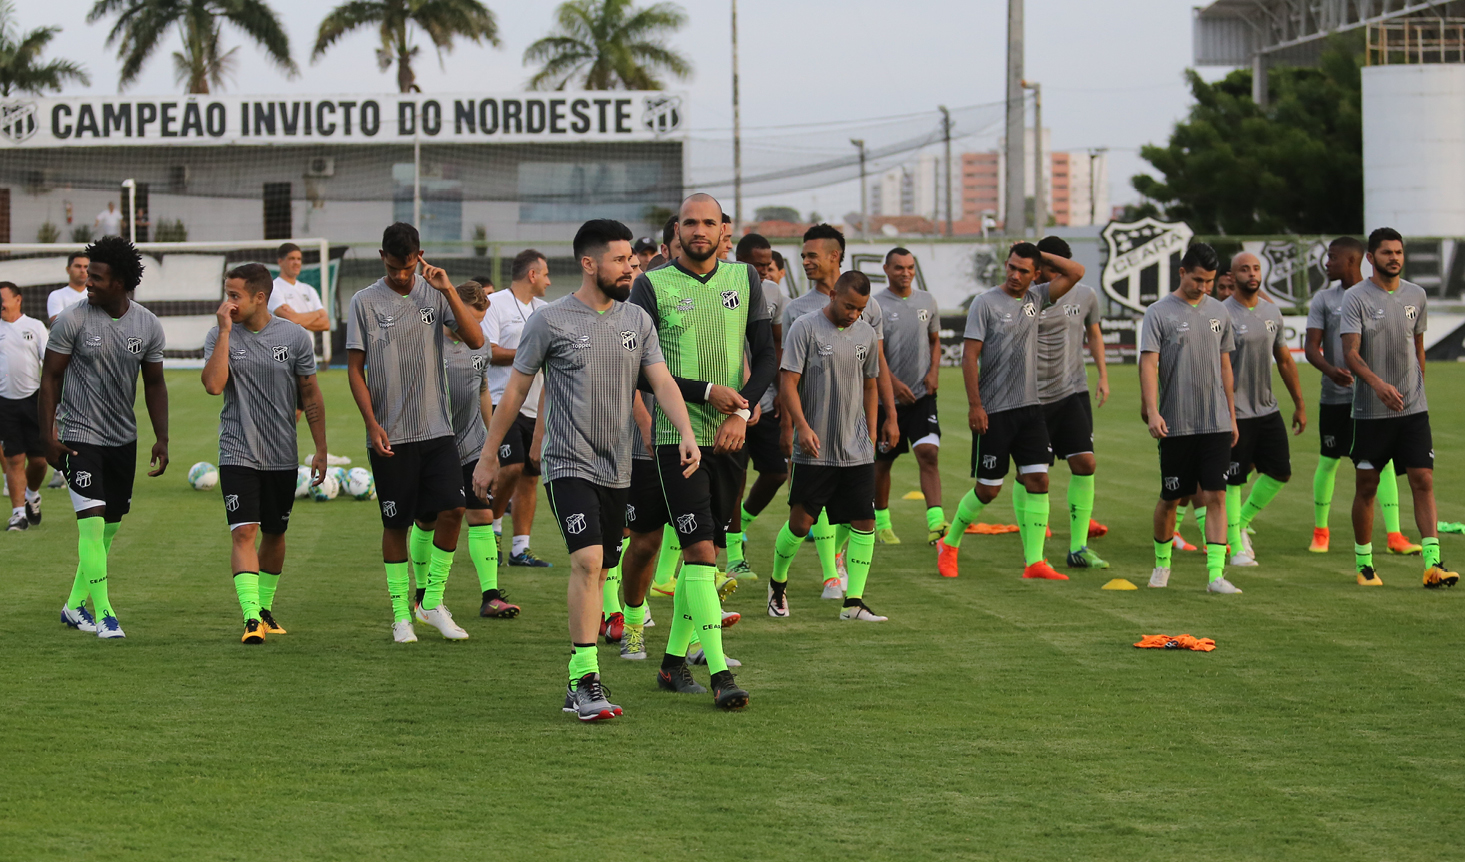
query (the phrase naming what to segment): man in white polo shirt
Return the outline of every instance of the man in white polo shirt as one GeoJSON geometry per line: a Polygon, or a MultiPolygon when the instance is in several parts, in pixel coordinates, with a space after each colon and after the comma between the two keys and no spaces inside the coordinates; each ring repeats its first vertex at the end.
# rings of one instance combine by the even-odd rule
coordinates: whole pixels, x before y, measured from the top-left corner
{"type": "Polygon", "coordinates": [[[85,301],[87,297],[86,290],[87,274],[90,261],[84,252],[78,251],[68,255],[66,270],[68,281],[67,286],[51,291],[47,297],[47,324],[53,324],[60,313],[71,306],[85,301]]]}
{"type": "Polygon", "coordinates": [[[299,324],[309,332],[324,332],[330,329],[328,315],[313,286],[297,281],[303,265],[303,255],[301,249],[293,243],[284,243],[279,248],[277,258],[280,274],[274,281],[268,309],[270,313],[299,324]]]}

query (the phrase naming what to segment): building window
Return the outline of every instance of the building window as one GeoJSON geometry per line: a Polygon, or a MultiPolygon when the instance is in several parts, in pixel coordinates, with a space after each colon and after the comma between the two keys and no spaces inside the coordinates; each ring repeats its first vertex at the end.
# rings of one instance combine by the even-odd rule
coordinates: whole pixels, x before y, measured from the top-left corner
{"type": "MultiPolygon", "coordinates": [[[[421,224],[416,224],[421,240],[451,242],[463,240],[462,221],[463,186],[452,165],[422,163],[419,181],[421,200],[421,224]]],[[[393,217],[395,221],[412,223],[414,207],[414,163],[399,163],[393,165],[392,172],[394,184],[393,217]]]]}
{"type": "Polygon", "coordinates": [[[263,203],[264,239],[289,239],[292,235],[291,183],[287,182],[263,183],[263,203]]]}
{"type": "Polygon", "coordinates": [[[661,203],[664,196],[660,188],[662,164],[656,161],[617,161],[613,162],[523,162],[519,163],[518,182],[521,222],[579,222],[593,218],[611,218],[626,222],[643,222],[647,206],[661,203]]]}

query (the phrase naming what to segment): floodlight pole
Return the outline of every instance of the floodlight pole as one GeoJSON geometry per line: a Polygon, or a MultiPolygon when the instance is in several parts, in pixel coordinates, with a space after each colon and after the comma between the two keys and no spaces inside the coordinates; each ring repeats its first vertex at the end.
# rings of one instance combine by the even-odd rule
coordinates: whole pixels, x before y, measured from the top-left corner
{"type": "Polygon", "coordinates": [[[1023,0],[1008,0],[1007,90],[1006,101],[1006,160],[1005,217],[1004,232],[1010,237],[1021,237],[1027,234],[1025,206],[1025,103],[1023,87],[1024,51],[1023,0]]]}
{"type": "Polygon", "coordinates": [[[860,228],[860,234],[863,239],[868,235],[868,220],[866,166],[866,154],[865,141],[861,139],[850,139],[850,143],[858,149],[859,155],[860,190],[860,217],[861,221],[860,228]]]}
{"type": "Polygon", "coordinates": [[[136,190],[137,184],[134,178],[129,178],[123,181],[122,185],[128,192],[128,211],[129,241],[135,245],[136,241],[136,190]]]}
{"type": "Polygon", "coordinates": [[[937,106],[942,115],[943,136],[945,153],[945,188],[946,218],[945,235],[949,238],[953,236],[952,178],[951,130],[952,126],[949,110],[944,106],[937,106]]]}
{"type": "Polygon", "coordinates": [[[737,0],[731,0],[732,87],[733,128],[734,194],[733,234],[736,238],[741,230],[742,190],[741,136],[738,49],[737,0]]]}

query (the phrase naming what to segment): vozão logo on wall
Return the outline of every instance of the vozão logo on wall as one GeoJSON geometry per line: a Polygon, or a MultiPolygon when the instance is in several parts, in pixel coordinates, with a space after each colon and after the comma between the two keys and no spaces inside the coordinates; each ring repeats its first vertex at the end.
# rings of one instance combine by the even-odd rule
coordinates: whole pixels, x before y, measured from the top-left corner
{"type": "Polygon", "coordinates": [[[1134,223],[1111,222],[1101,231],[1106,255],[1101,274],[1101,284],[1105,294],[1121,304],[1138,311],[1172,291],[1179,260],[1195,234],[1184,222],[1168,223],[1148,216],[1134,223]]]}
{"type": "Polygon", "coordinates": [[[36,113],[37,109],[35,102],[8,102],[0,103],[0,136],[13,143],[23,143],[37,132],[36,113]]]}
{"type": "Polygon", "coordinates": [[[645,128],[658,134],[662,134],[677,130],[682,123],[682,100],[680,96],[647,96],[644,101],[644,108],[642,121],[645,128]]]}

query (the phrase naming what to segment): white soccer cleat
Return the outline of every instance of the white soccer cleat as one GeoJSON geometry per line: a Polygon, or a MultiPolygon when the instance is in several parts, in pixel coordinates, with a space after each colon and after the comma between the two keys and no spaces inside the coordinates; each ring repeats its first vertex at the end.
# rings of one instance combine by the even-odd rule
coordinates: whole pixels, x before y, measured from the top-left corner
{"type": "Polygon", "coordinates": [[[648,628],[655,627],[656,625],[652,618],[650,609],[649,602],[645,602],[646,609],[645,618],[643,625],[644,628],[648,628]]]}
{"type": "Polygon", "coordinates": [[[96,632],[98,637],[102,639],[120,639],[125,638],[125,634],[121,628],[116,616],[104,616],[96,624],[96,632]]]}
{"type": "Polygon", "coordinates": [[[1241,552],[1231,556],[1229,564],[1233,567],[1256,567],[1259,565],[1252,554],[1248,552],[1241,552]]]}
{"type": "Polygon", "coordinates": [[[61,621],[69,627],[88,633],[96,633],[97,627],[94,619],[84,606],[77,608],[64,607],[61,611],[61,621]]]}
{"type": "Polygon", "coordinates": [[[840,620],[874,622],[883,622],[889,619],[885,616],[877,615],[861,602],[857,605],[843,608],[839,616],[840,620]]]}
{"type": "Polygon", "coordinates": [[[1219,578],[1209,583],[1207,587],[1207,592],[1211,593],[1226,594],[1239,594],[1244,592],[1224,578],[1219,578]]]}
{"type": "Polygon", "coordinates": [[[837,552],[835,560],[836,566],[836,571],[839,578],[842,589],[847,587],[848,579],[848,575],[846,559],[846,551],[841,550],[837,552]]]}
{"type": "Polygon", "coordinates": [[[1249,528],[1241,531],[1241,541],[1243,552],[1254,560],[1256,556],[1249,528]]]}
{"type": "Polygon", "coordinates": [[[420,603],[414,603],[413,608],[413,617],[415,621],[426,624],[430,624],[425,611],[420,603]]]}
{"type": "MultiPolygon", "coordinates": [[[[706,656],[704,651],[700,646],[686,655],[686,662],[691,665],[706,666],[707,662],[706,656]]],[[[743,666],[740,661],[725,654],[724,657],[725,662],[729,668],[738,667],[743,666]]]]}
{"type": "Polygon", "coordinates": [[[1169,567],[1155,567],[1152,571],[1148,584],[1150,588],[1164,588],[1168,586],[1168,582],[1171,570],[1169,567]]]}
{"type": "Polygon", "coordinates": [[[845,589],[838,577],[828,579],[824,583],[824,587],[821,598],[828,600],[842,600],[844,597],[845,589]]]}
{"type": "Polygon", "coordinates": [[[776,595],[770,582],[768,589],[768,616],[776,618],[788,618],[789,612],[786,591],[776,595]]]}
{"type": "Polygon", "coordinates": [[[401,620],[394,623],[392,631],[395,643],[414,643],[418,641],[411,620],[401,620]]]}
{"type": "Polygon", "coordinates": [[[444,604],[424,612],[425,621],[439,631],[446,640],[463,640],[469,638],[469,633],[454,622],[452,616],[444,604]]]}

